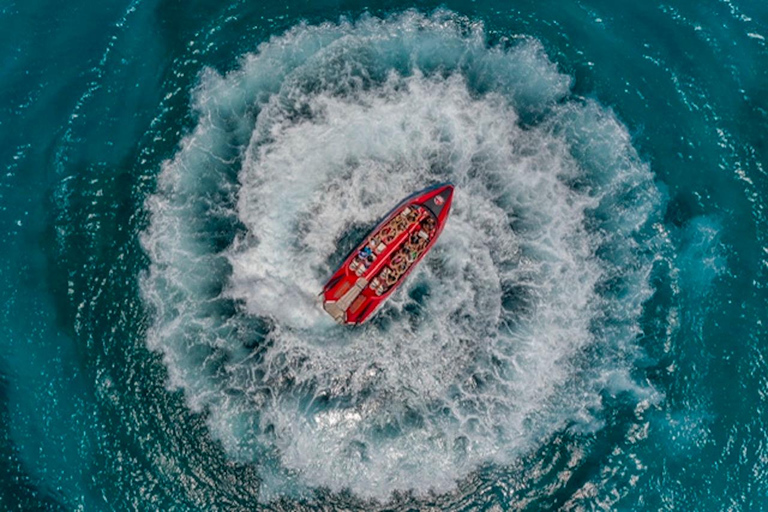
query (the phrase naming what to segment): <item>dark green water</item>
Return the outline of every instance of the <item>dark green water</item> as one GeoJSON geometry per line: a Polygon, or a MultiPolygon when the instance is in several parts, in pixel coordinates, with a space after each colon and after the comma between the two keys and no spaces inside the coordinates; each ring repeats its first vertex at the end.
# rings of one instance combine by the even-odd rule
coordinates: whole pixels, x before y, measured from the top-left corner
{"type": "Polygon", "coordinates": [[[767,390],[768,246],[765,205],[768,105],[768,4],[757,2],[620,3],[610,2],[287,3],[223,2],[0,3],[0,220],[2,308],[0,312],[0,510],[248,510],[263,509],[638,510],[760,510],[768,508],[767,390]],[[430,184],[449,180],[457,185],[453,214],[435,250],[370,324],[353,330],[336,326],[317,307],[314,296],[353,242],[401,197],[430,184]]]}

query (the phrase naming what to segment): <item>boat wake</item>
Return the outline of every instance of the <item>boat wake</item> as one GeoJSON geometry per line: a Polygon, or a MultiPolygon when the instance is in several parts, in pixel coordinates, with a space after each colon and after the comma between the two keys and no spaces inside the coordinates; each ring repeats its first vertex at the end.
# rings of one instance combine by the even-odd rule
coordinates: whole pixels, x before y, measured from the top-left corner
{"type": "Polygon", "coordinates": [[[560,73],[535,40],[519,38],[488,46],[482,26],[445,11],[428,17],[410,11],[390,18],[296,27],[244,57],[239,69],[223,76],[209,69],[192,96],[197,124],[159,174],[157,192],[146,201],[151,221],[141,239],[152,263],[142,280],[143,297],[154,313],[146,343],[163,355],[172,387],[182,388],[192,409],[207,412],[210,429],[232,457],[260,467],[263,498],[321,488],[384,500],[394,491],[445,492],[484,464],[508,465],[563,429],[590,430],[600,427],[601,393],[607,389],[649,393],[629,377],[642,305],[651,292],[648,280],[658,236],[653,229],[662,201],[648,166],[639,160],[626,129],[606,107],[569,94],[570,78],[560,73]],[[457,185],[451,216],[437,245],[371,322],[360,328],[339,327],[317,304],[317,293],[347,252],[398,199],[430,184],[447,181],[457,185]]]}

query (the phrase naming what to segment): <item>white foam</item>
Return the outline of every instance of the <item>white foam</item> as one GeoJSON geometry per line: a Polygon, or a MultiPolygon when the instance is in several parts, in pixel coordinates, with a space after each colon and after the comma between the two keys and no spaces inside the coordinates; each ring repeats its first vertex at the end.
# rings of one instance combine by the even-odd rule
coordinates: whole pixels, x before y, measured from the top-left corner
{"type": "Polygon", "coordinates": [[[570,79],[558,73],[534,40],[508,50],[486,47],[481,27],[444,12],[429,18],[410,12],[388,19],[298,27],[263,45],[228,77],[206,72],[194,97],[199,124],[161,171],[159,191],[147,201],[152,220],[143,240],[152,264],[142,283],[146,301],[156,310],[147,343],[164,354],[172,385],[183,387],[192,407],[209,409],[211,430],[233,457],[261,465],[265,497],[317,486],[385,500],[394,490],[446,491],[483,463],[510,463],[555,431],[577,422],[588,428],[600,406],[599,383],[627,371],[619,359],[585,360],[584,348],[631,346],[651,264],[636,249],[634,238],[656,209],[657,196],[648,168],[638,161],[626,131],[610,112],[591,102],[564,101],[570,79]],[[316,305],[316,295],[331,272],[337,243],[355,224],[372,224],[404,196],[429,184],[449,180],[457,186],[453,211],[438,245],[383,309],[378,320],[356,330],[336,326],[316,305]],[[225,248],[212,247],[208,240],[228,219],[245,227],[225,248]],[[255,318],[271,326],[257,351],[247,349],[255,318]],[[607,279],[624,279],[625,294],[597,293],[607,279]],[[539,121],[522,128],[519,118],[533,113],[539,121]],[[418,302],[410,295],[426,289],[428,295],[418,302]]]}

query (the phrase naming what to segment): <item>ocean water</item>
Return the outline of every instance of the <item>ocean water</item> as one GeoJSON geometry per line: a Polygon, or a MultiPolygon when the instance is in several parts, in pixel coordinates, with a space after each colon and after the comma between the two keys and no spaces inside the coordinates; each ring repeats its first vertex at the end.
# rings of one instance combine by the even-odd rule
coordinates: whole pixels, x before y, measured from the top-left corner
{"type": "Polygon", "coordinates": [[[285,2],[135,0],[112,2],[0,2],[0,291],[0,510],[768,510],[768,174],[768,3],[757,1],[609,2],[605,1],[285,2]],[[392,205],[413,191],[444,180],[457,185],[453,210],[437,246],[373,320],[357,329],[338,326],[317,306],[316,294],[349,249],[392,205]]]}

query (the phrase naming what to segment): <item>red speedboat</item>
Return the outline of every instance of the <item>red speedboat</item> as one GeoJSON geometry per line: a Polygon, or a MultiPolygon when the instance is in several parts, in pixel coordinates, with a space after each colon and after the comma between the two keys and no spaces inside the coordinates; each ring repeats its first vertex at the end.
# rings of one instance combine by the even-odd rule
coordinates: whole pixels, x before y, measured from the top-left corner
{"type": "Polygon", "coordinates": [[[411,195],[395,207],[365,238],[362,242],[346,259],[325,285],[322,292],[324,309],[338,322],[344,324],[361,324],[370,318],[373,314],[402,283],[408,274],[433,246],[443,228],[451,206],[454,187],[450,184],[440,184],[411,195]]]}

